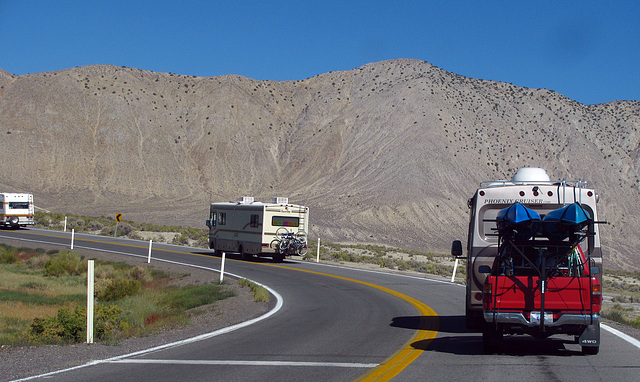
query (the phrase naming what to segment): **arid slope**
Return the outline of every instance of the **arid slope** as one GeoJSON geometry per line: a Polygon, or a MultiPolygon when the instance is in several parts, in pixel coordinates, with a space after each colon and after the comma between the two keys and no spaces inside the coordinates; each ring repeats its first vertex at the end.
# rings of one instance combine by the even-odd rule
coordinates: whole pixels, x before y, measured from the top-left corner
{"type": "Polygon", "coordinates": [[[640,102],[628,101],[586,106],[550,90],[522,88],[506,83],[467,78],[443,70],[423,61],[400,59],[369,64],[349,71],[325,73],[305,80],[286,82],[258,81],[238,76],[196,77],[109,66],[93,66],[18,76],[0,70],[0,131],[5,143],[0,164],[1,190],[34,192],[38,206],[53,210],[96,215],[123,213],[126,219],[203,227],[208,201],[229,201],[245,194],[264,201],[280,195],[311,208],[312,236],[334,241],[388,244],[441,253],[447,251],[453,239],[466,239],[467,201],[481,180],[509,179],[518,167],[544,167],[553,179],[588,180],[601,193],[600,218],[612,223],[602,229],[608,267],[640,269],[639,147],[640,102]]]}

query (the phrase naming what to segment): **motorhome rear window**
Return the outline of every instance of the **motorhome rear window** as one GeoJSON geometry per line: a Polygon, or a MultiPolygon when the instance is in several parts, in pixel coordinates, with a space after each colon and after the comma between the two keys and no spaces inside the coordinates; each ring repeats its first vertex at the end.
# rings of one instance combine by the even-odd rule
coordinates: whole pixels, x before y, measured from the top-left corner
{"type": "Polygon", "coordinates": [[[295,217],[274,216],[272,219],[272,226],[296,227],[300,226],[299,225],[299,218],[295,217]]]}
{"type": "Polygon", "coordinates": [[[9,208],[12,209],[28,209],[29,207],[29,202],[9,202],[9,208]]]}

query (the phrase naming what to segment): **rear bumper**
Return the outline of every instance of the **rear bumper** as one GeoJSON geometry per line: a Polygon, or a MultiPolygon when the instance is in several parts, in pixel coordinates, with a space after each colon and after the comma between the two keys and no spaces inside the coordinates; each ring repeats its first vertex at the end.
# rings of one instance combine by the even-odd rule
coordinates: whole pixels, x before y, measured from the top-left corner
{"type": "MultiPolygon", "coordinates": [[[[522,313],[516,312],[500,312],[496,313],[492,312],[483,312],[484,320],[489,323],[509,324],[525,326],[526,327],[535,327],[541,325],[538,323],[531,323],[522,313]]],[[[564,314],[557,319],[550,323],[545,322],[543,325],[551,327],[555,326],[572,325],[587,326],[585,325],[598,324],[600,321],[600,313],[588,314],[564,314]]]]}
{"type": "MultiPolygon", "coordinates": [[[[34,219],[33,218],[19,217],[18,223],[14,225],[24,226],[29,225],[35,225],[34,219]]],[[[0,224],[5,226],[9,226],[13,225],[11,221],[11,217],[7,216],[4,220],[0,220],[0,224]]]]}

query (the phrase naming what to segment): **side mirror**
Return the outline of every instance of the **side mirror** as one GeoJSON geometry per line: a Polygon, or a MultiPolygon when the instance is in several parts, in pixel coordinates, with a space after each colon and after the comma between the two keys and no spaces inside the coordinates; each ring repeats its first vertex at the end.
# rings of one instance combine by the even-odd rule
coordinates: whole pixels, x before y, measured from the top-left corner
{"type": "Polygon", "coordinates": [[[489,274],[491,271],[491,267],[487,265],[482,265],[478,267],[478,272],[482,274],[489,274]]]}
{"type": "Polygon", "coordinates": [[[206,220],[206,225],[207,227],[211,227],[211,220],[206,220]]]}
{"type": "Polygon", "coordinates": [[[456,258],[463,257],[463,252],[462,245],[461,241],[457,240],[454,240],[452,243],[451,251],[451,255],[456,258]]]}

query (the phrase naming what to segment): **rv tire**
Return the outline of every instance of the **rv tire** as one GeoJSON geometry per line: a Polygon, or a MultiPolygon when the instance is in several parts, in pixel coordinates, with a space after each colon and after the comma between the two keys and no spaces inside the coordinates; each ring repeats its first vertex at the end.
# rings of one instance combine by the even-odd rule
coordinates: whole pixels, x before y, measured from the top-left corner
{"type": "Polygon", "coordinates": [[[248,260],[252,258],[253,256],[247,253],[245,253],[242,246],[239,247],[239,251],[242,260],[248,260]]]}
{"type": "Polygon", "coordinates": [[[285,256],[281,254],[274,254],[272,258],[274,262],[278,262],[279,263],[284,261],[285,256]]]}

